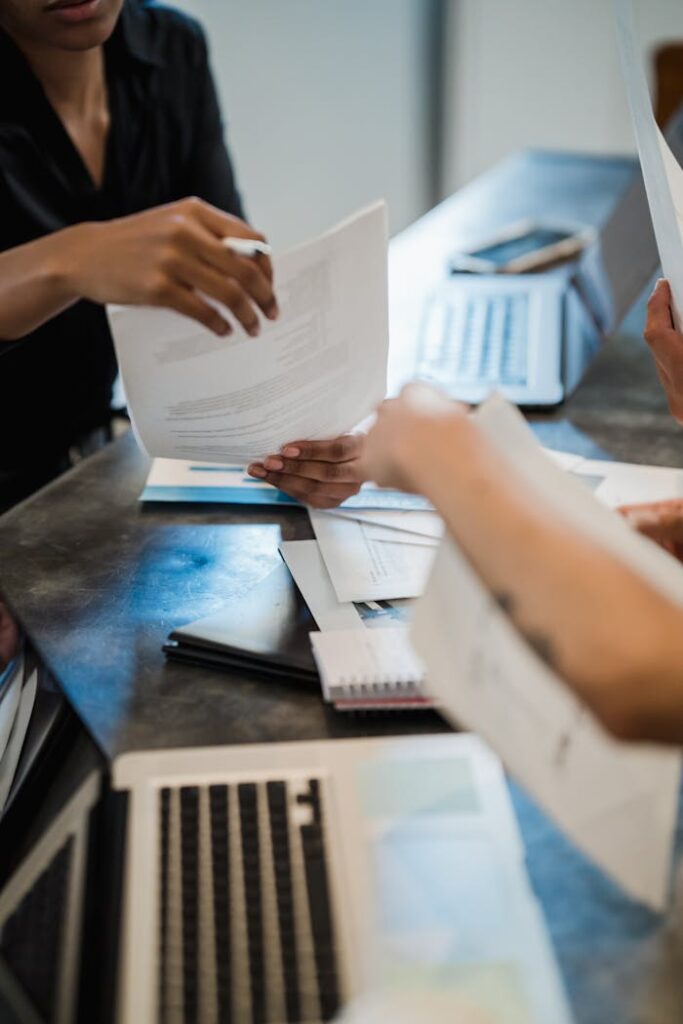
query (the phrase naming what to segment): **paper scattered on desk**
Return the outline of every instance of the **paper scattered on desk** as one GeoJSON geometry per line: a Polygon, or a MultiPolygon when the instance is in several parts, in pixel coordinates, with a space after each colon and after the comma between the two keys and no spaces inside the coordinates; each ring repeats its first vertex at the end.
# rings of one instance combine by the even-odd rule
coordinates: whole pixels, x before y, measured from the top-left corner
{"type": "Polygon", "coordinates": [[[392,640],[388,641],[392,652],[391,661],[384,664],[384,680],[392,676],[398,650],[410,649],[409,661],[415,663],[415,656],[410,646],[408,626],[415,602],[409,600],[339,602],[317,542],[309,540],[285,542],[280,547],[280,552],[321,633],[341,633],[343,638],[340,646],[323,644],[321,649],[315,633],[310,634],[314,650],[323,651],[318,662],[324,698],[340,711],[424,709],[433,706],[433,701],[426,693],[422,683],[406,686],[400,683],[406,666],[402,661],[398,668],[398,676],[379,685],[367,686],[362,683],[338,686],[330,680],[339,673],[353,673],[357,668],[362,650],[366,659],[374,652],[374,665],[382,661],[382,652],[386,646],[386,641],[364,640],[364,634],[388,633],[390,637],[402,634],[397,646],[392,640]]]}
{"type": "MultiPolygon", "coordinates": [[[[243,465],[220,465],[169,459],[153,459],[140,501],[300,506],[298,501],[267,483],[249,476],[243,465]]],[[[581,457],[547,451],[559,464],[590,484],[600,499],[610,506],[683,497],[683,469],[586,460],[581,457]]],[[[329,514],[363,523],[375,528],[370,532],[376,539],[419,544],[440,539],[443,534],[443,521],[437,513],[426,508],[424,499],[414,508],[408,507],[414,496],[366,485],[361,491],[329,514]]]]}
{"type": "Polygon", "coordinates": [[[439,539],[408,531],[402,531],[361,521],[360,526],[367,540],[371,540],[390,543],[405,544],[424,547],[438,547],[439,539]]]}
{"type": "Polygon", "coordinates": [[[278,451],[285,443],[304,438],[333,438],[351,429],[370,414],[386,394],[388,339],[386,206],[379,202],[316,240],[274,260],[275,278],[281,314],[277,322],[262,321],[261,336],[252,340],[237,325],[233,336],[222,339],[197,323],[172,311],[120,306],[108,311],[131,418],[139,441],[151,456],[216,463],[246,463],[278,451]]]}
{"type": "Polygon", "coordinates": [[[249,476],[244,465],[224,465],[160,458],[155,458],[152,463],[145,486],[140,496],[141,501],[163,502],[271,505],[299,505],[298,501],[264,481],[249,476]]]}
{"type": "Polygon", "coordinates": [[[409,599],[385,599],[380,602],[372,600],[351,602],[340,602],[337,597],[318,545],[314,540],[283,542],[280,546],[280,552],[318,627],[322,631],[408,627],[415,601],[409,599]]]}
{"type": "Polygon", "coordinates": [[[575,471],[577,476],[595,481],[594,493],[603,503],[614,509],[622,505],[644,503],[683,498],[683,471],[675,468],[602,461],[583,460],[575,471]]]}
{"type": "Polygon", "coordinates": [[[310,510],[311,522],[327,569],[339,601],[344,602],[416,597],[423,592],[434,553],[432,548],[419,545],[398,544],[375,540],[365,534],[361,522],[310,510]]]}
{"type": "Polygon", "coordinates": [[[318,543],[314,540],[283,542],[280,546],[280,552],[319,629],[325,631],[345,630],[362,628],[362,621],[352,602],[342,602],[338,600],[321,554],[318,543]]]}
{"type": "Polygon", "coordinates": [[[403,533],[411,533],[438,540],[442,537],[444,529],[443,519],[435,512],[427,510],[396,510],[350,509],[346,503],[339,508],[331,510],[330,514],[345,518],[349,518],[375,526],[393,530],[403,533]]]}
{"type": "Polygon", "coordinates": [[[623,71],[649,204],[663,271],[671,285],[676,325],[679,329],[683,327],[683,172],[656,122],[637,38],[632,0],[613,0],[623,71]]]}
{"type": "MultiPolygon", "coordinates": [[[[492,746],[520,782],[577,845],[633,897],[659,910],[667,900],[682,761],[678,752],[644,745],[617,743],[606,735],[568,688],[528,647],[451,539],[446,539],[437,553],[425,596],[417,603],[412,634],[415,647],[426,664],[431,689],[442,707],[460,726],[478,732],[492,746]]],[[[631,530],[623,520],[595,500],[590,490],[557,467],[542,452],[519,414],[499,398],[493,398],[477,414],[482,428],[540,504],[598,543],[683,607],[683,569],[675,560],[631,530]]]]}
{"type": "MultiPolygon", "coordinates": [[[[156,458],[152,462],[145,486],[140,496],[140,501],[179,503],[211,503],[242,505],[301,505],[298,501],[264,481],[249,476],[243,464],[218,464],[174,459],[156,458]]],[[[425,498],[397,491],[379,488],[372,484],[365,484],[359,493],[346,500],[339,511],[387,510],[388,514],[405,514],[405,510],[418,510],[409,514],[433,516],[433,513],[420,511],[430,507],[425,498]]]]}

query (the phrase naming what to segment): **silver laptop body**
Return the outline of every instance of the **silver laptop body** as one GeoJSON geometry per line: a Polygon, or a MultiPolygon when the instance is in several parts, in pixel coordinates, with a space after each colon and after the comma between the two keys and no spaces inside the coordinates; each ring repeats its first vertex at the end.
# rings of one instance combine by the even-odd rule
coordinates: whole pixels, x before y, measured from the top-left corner
{"type": "MultiPolygon", "coordinates": [[[[543,273],[519,275],[488,275],[456,274],[443,281],[427,298],[419,330],[415,375],[439,385],[454,398],[477,405],[495,390],[522,407],[548,407],[558,404],[576,388],[604,339],[615,331],[653,277],[660,263],[642,177],[638,170],[632,183],[616,204],[611,215],[577,262],[543,273]]],[[[676,157],[683,163],[683,106],[667,125],[666,136],[676,157]]]]}
{"type": "Polygon", "coordinates": [[[570,1024],[571,1019],[542,917],[525,872],[524,855],[500,763],[476,737],[444,735],[403,739],[334,741],[168,751],[124,755],[114,765],[113,786],[128,793],[129,806],[117,1017],[119,1024],[199,1022],[316,1022],[332,1019],[355,994],[379,988],[439,991],[460,1004],[463,999],[492,1024],[570,1024]]]}

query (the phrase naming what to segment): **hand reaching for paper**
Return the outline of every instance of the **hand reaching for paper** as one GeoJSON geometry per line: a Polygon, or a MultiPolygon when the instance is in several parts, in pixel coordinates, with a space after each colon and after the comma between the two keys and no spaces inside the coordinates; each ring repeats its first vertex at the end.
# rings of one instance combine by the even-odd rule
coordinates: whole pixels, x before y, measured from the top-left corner
{"type": "Polygon", "coordinates": [[[347,434],[328,441],[297,441],[284,446],[279,454],[269,456],[261,463],[253,463],[247,469],[251,476],[264,480],[305,504],[320,509],[334,508],[359,491],[363,478],[360,469],[360,459],[364,448],[365,434],[347,434]]]}
{"type": "Polygon", "coordinates": [[[674,329],[671,307],[672,301],[670,287],[667,281],[662,279],[658,281],[654,291],[648,303],[648,312],[645,333],[645,338],[653,354],[658,374],[666,395],[671,413],[678,422],[683,424],[683,336],[674,329]]]}
{"type": "Polygon", "coordinates": [[[683,499],[675,499],[666,501],[625,506],[619,510],[637,531],[653,540],[679,560],[683,562],[683,499]]]}
{"type": "Polygon", "coordinates": [[[362,478],[376,482],[380,486],[411,492],[420,490],[419,476],[425,453],[433,453],[435,446],[449,443],[448,425],[463,419],[467,406],[452,401],[440,391],[426,384],[418,382],[406,386],[398,398],[385,401],[378,409],[376,421],[367,437],[359,468],[362,478]]]}

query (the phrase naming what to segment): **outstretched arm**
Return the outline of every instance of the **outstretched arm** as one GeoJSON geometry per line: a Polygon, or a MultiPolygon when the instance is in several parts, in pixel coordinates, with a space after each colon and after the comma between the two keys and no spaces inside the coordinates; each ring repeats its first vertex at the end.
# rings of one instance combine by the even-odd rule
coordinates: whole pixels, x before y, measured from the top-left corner
{"type": "Polygon", "coordinates": [[[269,319],[277,316],[270,261],[263,255],[254,260],[234,254],[221,243],[225,237],[263,238],[242,221],[198,199],[190,198],[131,216],[101,223],[86,223],[67,228],[0,254],[0,340],[11,341],[22,337],[82,298],[97,302],[162,306],[177,310],[219,334],[229,333],[230,325],[201,295],[209,296],[227,307],[250,335],[259,334],[258,308],[269,319]]]}
{"type": "Polygon", "coordinates": [[[425,494],[445,519],[446,525],[488,589],[495,595],[527,642],[590,706],[608,730],[620,737],[683,742],[683,611],[598,546],[571,529],[530,496],[504,459],[498,454],[464,410],[443,399],[426,411],[421,384],[408,388],[400,399],[382,405],[376,424],[368,436],[362,461],[363,473],[380,484],[425,494]]]}

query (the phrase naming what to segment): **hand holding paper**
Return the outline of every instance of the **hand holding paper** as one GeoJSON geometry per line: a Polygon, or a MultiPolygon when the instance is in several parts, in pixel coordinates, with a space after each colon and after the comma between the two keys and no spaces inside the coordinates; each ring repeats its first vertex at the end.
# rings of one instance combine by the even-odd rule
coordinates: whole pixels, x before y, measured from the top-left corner
{"type": "Polygon", "coordinates": [[[250,474],[289,494],[304,504],[321,509],[335,508],[360,491],[362,481],[360,456],[363,450],[365,434],[347,434],[328,441],[297,441],[287,444],[279,454],[266,457],[264,462],[251,465],[248,470],[250,474]]]}
{"type": "Polygon", "coordinates": [[[249,463],[276,452],[296,438],[322,439],[339,437],[371,413],[385,395],[388,342],[387,312],[386,213],[382,202],[361,213],[324,236],[276,260],[275,271],[281,314],[276,323],[262,323],[260,338],[253,340],[240,332],[229,339],[220,338],[186,318],[171,312],[144,308],[118,308],[110,310],[110,319],[131,416],[139,440],[152,456],[215,463],[249,463]]]}

